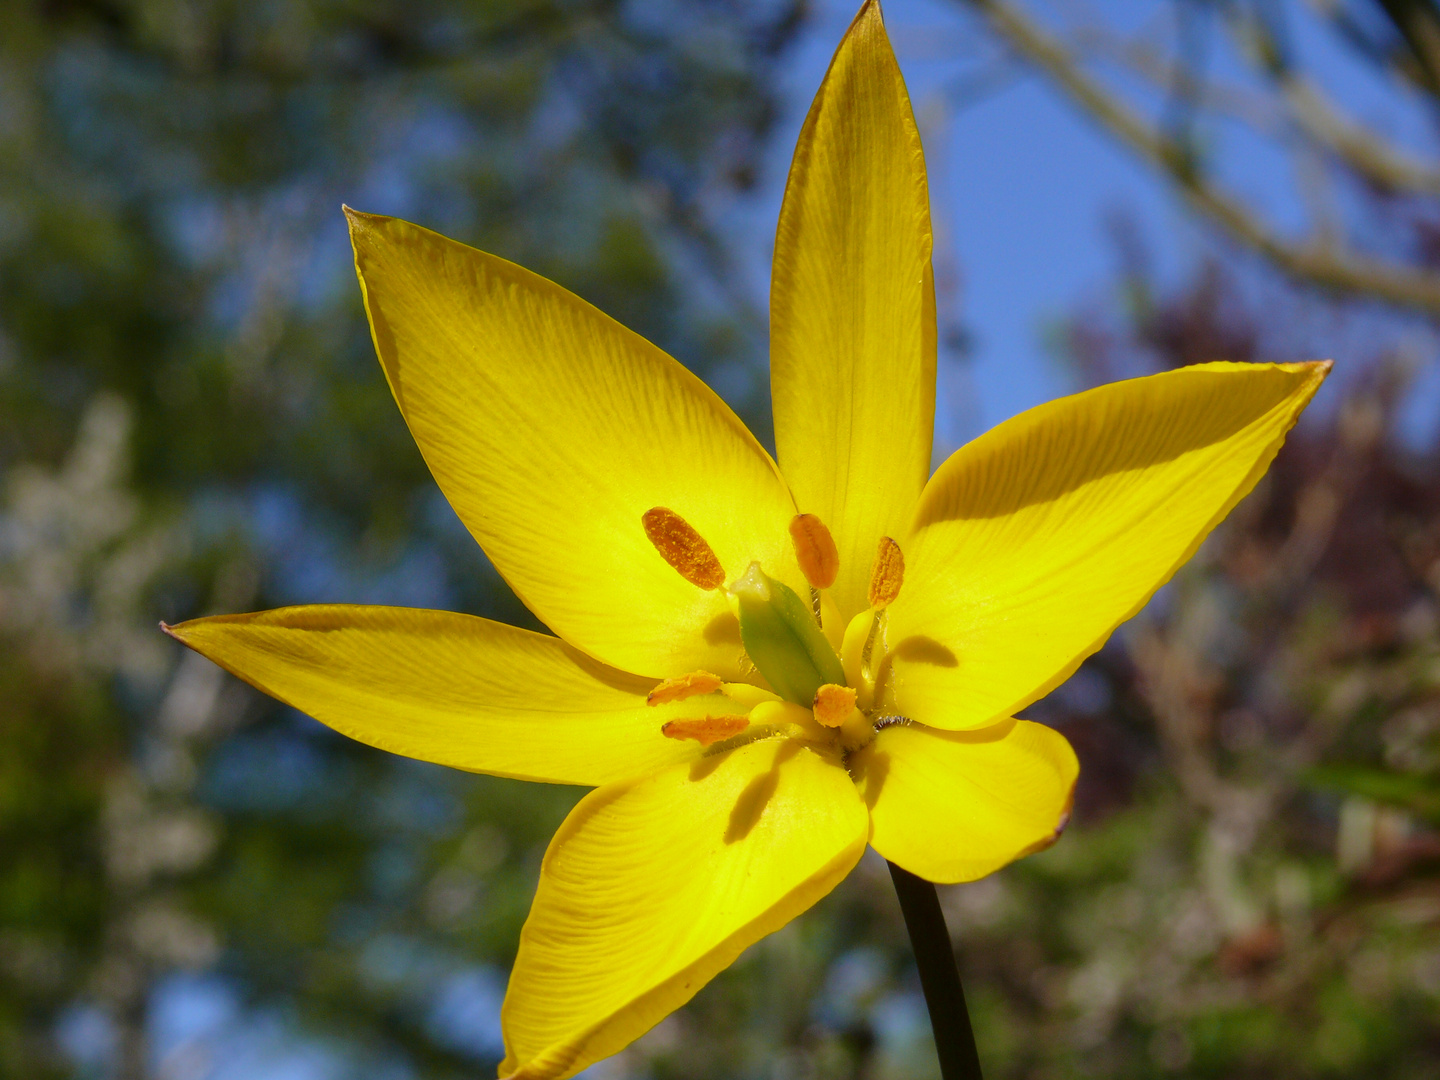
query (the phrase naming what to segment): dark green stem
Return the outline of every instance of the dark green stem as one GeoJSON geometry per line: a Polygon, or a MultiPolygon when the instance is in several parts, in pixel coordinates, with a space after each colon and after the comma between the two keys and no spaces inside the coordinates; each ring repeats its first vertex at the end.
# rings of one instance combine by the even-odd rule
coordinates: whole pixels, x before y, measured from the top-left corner
{"type": "Polygon", "coordinates": [[[951,942],[934,885],[889,862],[889,867],[916,959],[921,985],[928,1008],[943,1080],[981,1080],[982,1075],[970,1020],[951,942]]]}

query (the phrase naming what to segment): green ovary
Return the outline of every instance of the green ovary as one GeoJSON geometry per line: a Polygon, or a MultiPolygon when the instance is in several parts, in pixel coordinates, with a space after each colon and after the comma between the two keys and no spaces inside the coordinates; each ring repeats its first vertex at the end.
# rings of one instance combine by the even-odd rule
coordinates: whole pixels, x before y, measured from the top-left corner
{"type": "Polygon", "coordinates": [[[737,602],[742,642],[750,659],[776,692],[785,699],[808,708],[812,705],[817,691],[825,684],[845,685],[844,670],[836,653],[824,636],[809,606],[789,587],[765,574],[757,561],[728,588],[737,602]]]}

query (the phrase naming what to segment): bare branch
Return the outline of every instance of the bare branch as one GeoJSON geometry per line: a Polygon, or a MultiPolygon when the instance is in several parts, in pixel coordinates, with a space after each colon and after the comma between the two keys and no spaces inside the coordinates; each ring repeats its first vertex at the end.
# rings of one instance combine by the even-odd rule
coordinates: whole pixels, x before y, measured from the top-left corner
{"type": "MultiPolygon", "coordinates": [[[[1119,66],[1161,92],[1183,82],[1195,83],[1194,77],[1155,47],[1140,40],[1124,37],[1099,24],[1086,24],[1075,28],[1070,35],[1076,57],[1095,57],[1119,66]]],[[[1236,85],[1207,79],[1202,87],[1194,85],[1190,91],[1205,99],[1207,111],[1229,117],[1269,136],[1281,137],[1284,121],[1283,111],[1271,96],[1236,85]]]]}
{"type": "Polygon", "coordinates": [[[1440,95],[1440,16],[1431,0],[1378,0],[1380,6],[1387,14],[1404,40],[1421,76],[1420,81],[1432,95],[1440,95]]]}
{"type": "MultiPolygon", "coordinates": [[[[1227,115],[1270,137],[1283,138],[1281,126],[1287,118],[1299,133],[1361,176],[1385,190],[1433,196],[1440,195],[1440,166],[1433,165],[1378,136],[1344,114],[1319,86],[1291,68],[1275,79],[1285,107],[1260,93],[1221,83],[1207,82],[1202,91],[1210,111],[1227,115]]],[[[1162,91],[1191,76],[1148,44],[1119,37],[1100,27],[1088,25],[1077,29],[1072,38],[1085,50],[1123,66],[1162,91]]]]}
{"type": "Polygon", "coordinates": [[[1280,87],[1298,127],[1315,142],[1324,147],[1361,175],[1382,187],[1396,191],[1440,196],[1440,170],[1388,143],[1341,113],[1315,84],[1292,72],[1280,79],[1280,87]]]}
{"type": "MultiPolygon", "coordinates": [[[[1349,6],[1336,0],[1309,0],[1309,6],[1330,23],[1338,35],[1379,69],[1395,75],[1416,89],[1430,96],[1437,96],[1437,84],[1433,72],[1440,69],[1440,50],[1434,50],[1434,31],[1420,30],[1419,51],[1414,47],[1417,43],[1406,39],[1405,27],[1392,11],[1385,10],[1385,15],[1401,36],[1402,41],[1388,41],[1363,25],[1349,6]],[[1428,51],[1429,57],[1422,55],[1428,51]]],[[[1391,7],[1385,0],[1378,0],[1382,10],[1391,7]]]]}
{"type": "Polygon", "coordinates": [[[1296,126],[1302,134],[1334,155],[1358,174],[1388,190],[1429,195],[1440,195],[1440,169],[1374,134],[1342,113],[1321,88],[1289,64],[1265,64],[1262,58],[1277,55],[1278,47],[1268,37],[1269,29],[1255,20],[1232,17],[1226,20],[1239,39],[1241,53],[1250,57],[1276,85],[1296,126]]]}
{"type": "Polygon", "coordinates": [[[1191,206],[1220,224],[1236,240],[1260,253],[1294,277],[1325,288],[1371,298],[1432,314],[1440,313],[1440,274],[1314,241],[1292,243],[1274,233],[1244,205],[1206,181],[1193,168],[1184,151],[1080,69],[1065,46],[1005,0],[965,0],[988,16],[993,26],[1020,53],[1047,73],[1084,108],[1139,154],[1171,177],[1191,206]]]}

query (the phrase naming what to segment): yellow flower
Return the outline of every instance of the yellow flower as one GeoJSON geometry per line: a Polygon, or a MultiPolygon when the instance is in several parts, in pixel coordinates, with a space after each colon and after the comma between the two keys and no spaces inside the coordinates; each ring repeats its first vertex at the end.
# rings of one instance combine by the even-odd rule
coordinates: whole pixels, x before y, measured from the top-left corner
{"type": "Polygon", "coordinates": [[[920,140],[877,5],[866,2],[841,44],[801,133],[778,227],[772,291],[772,380],[779,467],[720,399],[673,359],[558,286],[516,266],[399,220],[350,212],[356,263],[375,344],[392,392],[442,491],[514,591],[557,637],[447,612],[324,605],[195,620],[172,628],[175,637],[257,687],[371,746],[472,771],[593,787],[551,841],[503,1010],[507,1077],[564,1077],[620,1049],[683,1003],[749,945],[801,913],[845,877],[867,847],[932,882],[973,880],[1053,841],[1066,820],[1078,763],[1062,735],[1012,716],[1062,682],[1164,583],[1262,474],[1329,366],[1208,364],[1100,388],[1030,410],[961,448],[929,478],[936,353],[928,197],[920,140]]]}

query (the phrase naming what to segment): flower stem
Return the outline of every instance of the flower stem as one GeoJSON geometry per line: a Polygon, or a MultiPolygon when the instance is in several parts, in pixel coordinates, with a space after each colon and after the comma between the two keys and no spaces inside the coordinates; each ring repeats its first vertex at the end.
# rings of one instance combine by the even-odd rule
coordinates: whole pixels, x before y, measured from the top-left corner
{"type": "Polygon", "coordinates": [[[981,1080],[982,1075],[970,1020],[952,946],[934,885],[892,863],[888,863],[916,959],[922,988],[928,1008],[943,1080],[981,1080]]]}

